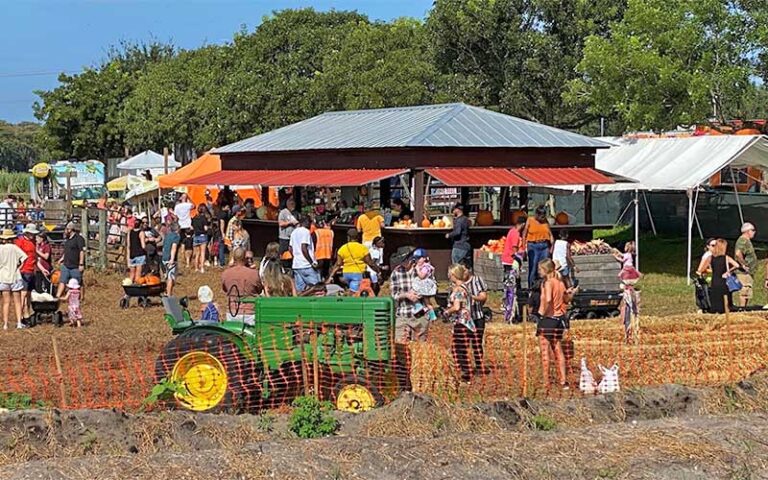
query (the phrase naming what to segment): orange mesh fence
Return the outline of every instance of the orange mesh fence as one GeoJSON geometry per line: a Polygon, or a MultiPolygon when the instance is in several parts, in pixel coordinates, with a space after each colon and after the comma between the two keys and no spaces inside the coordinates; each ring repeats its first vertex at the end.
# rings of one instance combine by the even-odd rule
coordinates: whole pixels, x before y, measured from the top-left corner
{"type": "MultiPolygon", "coordinates": [[[[62,408],[117,408],[132,411],[140,409],[153,387],[165,379],[175,386],[160,407],[173,406],[195,410],[255,411],[287,405],[298,395],[313,394],[351,411],[375,406],[393,398],[403,389],[428,394],[450,401],[489,401],[522,396],[559,398],[583,395],[579,388],[582,377],[580,362],[583,357],[594,378],[594,385],[582,385],[590,393],[607,374],[597,368],[618,365],[618,382],[620,389],[669,383],[695,385],[717,385],[738,381],[768,363],[768,345],[762,316],[744,316],[729,322],[720,317],[673,324],[658,321],[642,324],[639,335],[627,342],[620,321],[573,321],[570,330],[538,330],[533,323],[514,325],[489,323],[483,331],[471,331],[464,326],[432,322],[426,342],[395,343],[393,330],[387,323],[374,325],[279,323],[258,326],[258,339],[243,343],[244,336],[218,334],[210,331],[192,331],[174,338],[168,344],[135,350],[83,352],[34,352],[0,361],[5,386],[3,391],[29,394],[35,401],[62,408]]],[[[607,388],[615,381],[608,377],[602,387],[607,388]]]]}

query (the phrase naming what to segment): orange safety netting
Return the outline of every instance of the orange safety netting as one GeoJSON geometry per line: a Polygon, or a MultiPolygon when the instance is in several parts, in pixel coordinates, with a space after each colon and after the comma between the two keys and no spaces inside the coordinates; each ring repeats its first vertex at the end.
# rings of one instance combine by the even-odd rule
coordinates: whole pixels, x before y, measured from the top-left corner
{"type": "Polygon", "coordinates": [[[23,356],[0,359],[0,371],[5,383],[4,391],[29,394],[33,400],[62,408],[104,408],[139,409],[154,385],[165,378],[181,379],[188,390],[203,392],[220,410],[253,411],[286,405],[299,394],[314,394],[331,402],[359,401],[359,392],[344,397],[344,386],[354,383],[366,384],[376,405],[395,398],[400,391],[410,390],[450,401],[491,401],[521,396],[567,398],[598,393],[601,388],[630,388],[673,383],[701,386],[738,382],[768,363],[768,344],[761,321],[750,322],[656,326],[627,343],[620,321],[610,325],[581,322],[569,330],[536,330],[536,324],[510,325],[494,322],[472,332],[464,326],[432,322],[426,342],[394,343],[394,331],[365,325],[278,323],[261,332],[261,340],[254,349],[240,350],[230,338],[204,331],[175,337],[171,342],[141,349],[84,353],[57,352],[55,346],[48,352],[26,352],[23,356]],[[196,368],[194,352],[204,352],[221,364],[227,375],[212,375],[210,366],[196,368]],[[583,357],[595,381],[585,394],[580,361],[583,357]],[[608,375],[597,366],[617,367],[619,377],[597,385],[608,375]],[[280,355],[280,362],[251,361],[280,355]]]}

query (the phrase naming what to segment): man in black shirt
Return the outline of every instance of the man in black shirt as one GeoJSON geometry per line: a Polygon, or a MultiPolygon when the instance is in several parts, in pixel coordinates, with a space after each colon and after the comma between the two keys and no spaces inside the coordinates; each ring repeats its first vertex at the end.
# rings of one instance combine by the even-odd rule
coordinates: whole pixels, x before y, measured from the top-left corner
{"type": "Polygon", "coordinates": [[[63,257],[59,260],[60,266],[60,273],[57,297],[61,297],[64,292],[65,287],[69,280],[73,278],[77,279],[81,286],[81,292],[83,288],[83,273],[85,265],[85,258],[86,244],[85,240],[79,233],[79,225],[69,221],[65,228],[65,242],[63,248],[63,257]]]}
{"type": "Polygon", "coordinates": [[[452,264],[463,264],[469,266],[469,259],[471,252],[471,246],[469,242],[469,220],[464,214],[464,206],[458,203],[453,210],[454,217],[453,228],[451,232],[446,234],[446,238],[452,240],[452,247],[451,258],[452,264]]]}

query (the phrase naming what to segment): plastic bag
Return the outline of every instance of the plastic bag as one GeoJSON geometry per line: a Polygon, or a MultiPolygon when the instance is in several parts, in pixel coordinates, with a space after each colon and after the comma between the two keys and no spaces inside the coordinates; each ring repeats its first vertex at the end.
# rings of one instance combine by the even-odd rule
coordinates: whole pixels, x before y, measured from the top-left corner
{"type": "Polygon", "coordinates": [[[601,394],[617,392],[620,391],[619,378],[619,368],[618,364],[614,364],[610,369],[607,369],[601,365],[597,365],[603,376],[598,386],[598,390],[601,394]]]}

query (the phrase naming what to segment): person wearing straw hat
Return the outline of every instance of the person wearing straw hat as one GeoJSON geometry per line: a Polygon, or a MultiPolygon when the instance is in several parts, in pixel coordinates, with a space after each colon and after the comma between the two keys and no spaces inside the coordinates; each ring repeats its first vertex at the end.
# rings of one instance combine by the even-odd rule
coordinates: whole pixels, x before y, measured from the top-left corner
{"type": "Polygon", "coordinates": [[[0,293],[2,297],[3,330],[8,330],[8,319],[10,311],[10,304],[13,300],[17,323],[17,328],[26,328],[22,321],[22,312],[21,293],[25,287],[21,276],[20,267],[27,258],[27,254],[15,244],[16,235],[11,229],[5,228],[0,233],[0,293]]]}
{"type": "Polygon", "coordinates": [[[31,301],[31,292],[35,289],[36,283],[36,279],[35,274],[37,261],[36,244],[36,236],[40,233],[34,223],[29,223],[22,229],[22,235],[15,240],[15,244],[28,256],[21,266],[20,271],[23,280],[25,284],[25,289],[22,294],[22,310],[23,318],[27,319],[32,316],[31,301]]]}

